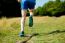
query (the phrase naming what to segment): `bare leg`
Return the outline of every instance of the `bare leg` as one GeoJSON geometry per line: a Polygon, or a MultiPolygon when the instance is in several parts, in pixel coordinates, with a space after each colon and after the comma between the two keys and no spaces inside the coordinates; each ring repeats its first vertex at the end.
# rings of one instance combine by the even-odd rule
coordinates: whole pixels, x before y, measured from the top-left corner
{"type": "Polygon", "coordinates": [[[25,31],[24,30],[24,26],[26,17],[26,10],[21,10],[22,17],[21,20],[21,32],[25,31]]]}

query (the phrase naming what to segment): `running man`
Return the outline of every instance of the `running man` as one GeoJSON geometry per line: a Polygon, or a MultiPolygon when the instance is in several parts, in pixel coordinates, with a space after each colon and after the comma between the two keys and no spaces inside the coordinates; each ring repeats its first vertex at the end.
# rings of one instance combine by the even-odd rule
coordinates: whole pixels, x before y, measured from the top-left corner
{"type": "Polygon", "coordinates": [[[21,12],[22,16],[21,21],[21,31],[19,35],[22,37],[23,35],[24,37],[24,28],[26,17],[26,13],[28,9],[30,14],[29,19],[29,26],[32,27],[33,25],[33,12],[36,2],[36,0],[19,0],[17,1],[21,3],[21,12]]]}

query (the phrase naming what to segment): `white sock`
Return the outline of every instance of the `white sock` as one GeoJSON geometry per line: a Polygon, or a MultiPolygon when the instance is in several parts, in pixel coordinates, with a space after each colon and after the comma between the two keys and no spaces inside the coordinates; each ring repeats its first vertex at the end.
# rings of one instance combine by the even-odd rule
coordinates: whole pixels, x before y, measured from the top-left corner
{"type": "Polygon", "coordinates": [[[33,16],[33,12],[30,12],[30,16],[33,16]]]}

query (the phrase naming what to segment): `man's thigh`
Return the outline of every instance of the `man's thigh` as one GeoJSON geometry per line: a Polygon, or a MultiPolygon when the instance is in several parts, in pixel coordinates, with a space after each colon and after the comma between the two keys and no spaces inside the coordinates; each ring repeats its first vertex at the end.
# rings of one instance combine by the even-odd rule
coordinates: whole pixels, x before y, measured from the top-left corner
{"type": "Polygon", "coordinates": [[[27,10],[23,10],[22,8],[21,13],[22,17],[26,16],[27,10]]]}

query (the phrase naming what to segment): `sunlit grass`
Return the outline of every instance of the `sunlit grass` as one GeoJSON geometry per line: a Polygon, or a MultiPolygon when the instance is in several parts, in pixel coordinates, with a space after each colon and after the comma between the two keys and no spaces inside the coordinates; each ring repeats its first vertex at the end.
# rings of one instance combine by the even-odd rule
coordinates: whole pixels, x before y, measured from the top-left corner
{"type": "MultiPolygon", "coordinates": [[[[38,33],[39,35],[33,37],[26,43],[65,43],[65,32],[55,33],[57,32],[50,34],[48,33],[50,33],[57,30],[64,31],[65,29],[65,16],[57,17],[52,17],[45,16],[41,17],[34,17],[34,25],[31,29],[28,25],[29,21],[27,16],[25,27],[25,34],[29,34],[38,33]]],[[[20,18],[1,18],[0,21],[0,43],[18,43],[23,41],[27,39],[29,37],[21,37],[23,38],[19,37],[20,27],[20,18]]]]}

